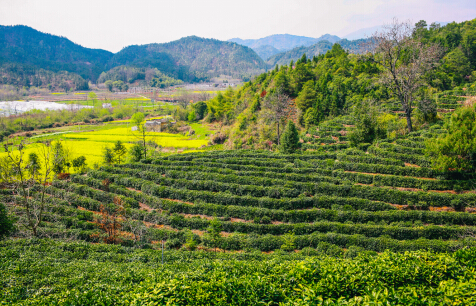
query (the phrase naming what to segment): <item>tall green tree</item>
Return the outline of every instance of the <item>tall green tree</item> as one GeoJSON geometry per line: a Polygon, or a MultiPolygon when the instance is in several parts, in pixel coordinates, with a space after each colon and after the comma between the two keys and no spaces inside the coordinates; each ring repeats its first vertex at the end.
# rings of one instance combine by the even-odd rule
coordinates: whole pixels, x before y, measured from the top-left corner
{"type": "Polygon", "coordinates": [[[103,161],[108,165],[110,165],[114,163],[114,154],[113,150],[109,147],[105,147],[103,150],[103,161]]]}
{"type": "Polygon", "coordinates": [[[87,165],[86,162],[86,157],[84,156],[80,156],[74,159],[73,158],[72,165],[73,167],[76,172],[82,173],[84,172],[87,165]]]}
{"type": "Polygon", "coordinates": [[[281,152],[287,154],[295,153],[301,147],[301,143],[299,141],[299,135],[296,127],[293,121],[289,120],[287,125],[281,137],[280,145],[279,150],[281,152]]]}
{"type": "Polygon", "coordinates": [[[129,153],[130,159],[134,162],[139,162],[143,157],[144,159],[144,149],[142,145],[135,144],[130,148],[129,153]]]}
{"type": "Polygon", "coordinates": [[[305,112],[317,102],[316,100],[317,98],[317,94],[314,88],[315,86],[314,82],[315,81],[311,80],[305,83],[301,91],[296,99],[296,104],[301,111],[305,113],[305,112]]]}
{"type": "Polygon", "coordinates": [[[28,168],[31,178],[36,179],[40,174],[41,166],[41,162],[37,153],[33,152],[29,154],[28,160],[28,164],[29,164],[27,168],[28,168]]]}
{"type": "Polygon", "coordinates": [[[193,104],[192,106],[195,111],[196,117],[196,119],[200,120],[204,118],[206,116],[207,112],[207,107],[208,109],[206,102],[202,101],[200,101],[198,102],[193,104]]]}
{"type": "Polygon", "coordinates": [[[427,153],[432,161],[435,169],[443,171],[461,171],[476,172],[476,106],[470,107],[461,107],[452,114],[447,128],[448,134],[435,140],[432,140],[427,143],[427,153]]]}
{"type": "Polygon", "coordinates": [[[127,153],[127,149],[124,145],[119,139],[115,144],[114,148],[113,148],[115,163],[116,161],[119,165],[124,159],[124,157],[127,153]]]}
{"type": "Polygon", "coordinates": [[[70,158],[69,150],[65,147],[63,145],[60,141],[55,141],[52,146],[53,155],[52,166],[52,170],[56,175],[60,173],[63,173],[69,170],[70,165],[71,167],[69,156],[70,158]]]}
{"type": "Polygon", "coordinates": [[[105,82],[105,85],[108,90],[108,91],[112,92],[114,86],[112,81],[110,80],[109,80],[105,82]]]}
{"type": "Polygon", "coordinates": [[[289,94],[291,93],[289,83],[289,79],[287,73],[287,69],[281,69],[276,75],[274,79],[275,88],[280,88],[283,92],[285,94],[289,94]]]}
{"type": "Polygon", "coordinates": [[[291,83],[294,90],[294,94],[297,95],[302,89],[304,84],[310,80],[312,80],[314,76],[313,75],[307,64],[302,62],[298,62],[297,64],[296,62],[296,67],[291,72],[291,83]]]}
{"type": "Polygon", "coordinates": [[[373,101],[366,99],[367,100],[358,101],[353,107],[353,111],[352,116],[356,124],[354,129],[349,133],[348,138],[351,146],[357,146],[363,143],[371,143],[377,139],[381,139],[386,137],[386,131],[381,128],[378,123],[378,118],[379,112],[373,101]]]}
{"type": "Polygon", "coordinates": [[[145,118],[144,114],[140,112],[136,112],[131,118],[131,122],[137,127],[137,137],[141,140],[143,149],[143,152],[144,158],[147,158],[147,148],[146,143],[147,133],[144,120],[145,118]]]}
{"type": "Polygon", "coordinates": [[[470,74],[471,70],[470,66],[470,62],[463,52],[460,48],[456,48],[448,53],[443,59],[444,63],[443,67],[446,72],[451,75],[453,79],[454,85],[458,85],[462,82],[464,77],[470,74]]]}

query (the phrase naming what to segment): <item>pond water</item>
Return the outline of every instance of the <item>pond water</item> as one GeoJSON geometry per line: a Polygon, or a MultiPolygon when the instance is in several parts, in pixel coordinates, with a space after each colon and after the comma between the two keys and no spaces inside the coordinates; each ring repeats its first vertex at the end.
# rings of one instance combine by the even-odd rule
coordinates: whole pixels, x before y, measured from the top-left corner
{"type": "Polygon", "coordinates": [[[60,110],[64,109],[71,110],[77,110],[83,108],[92,108],[92,106],[87,106],[75,104],[65,104],[53,102],[45,101],[0,101],[0,116],[8,116],[18,114],[31,110],[35,109],[42,110],[60,110]]]}

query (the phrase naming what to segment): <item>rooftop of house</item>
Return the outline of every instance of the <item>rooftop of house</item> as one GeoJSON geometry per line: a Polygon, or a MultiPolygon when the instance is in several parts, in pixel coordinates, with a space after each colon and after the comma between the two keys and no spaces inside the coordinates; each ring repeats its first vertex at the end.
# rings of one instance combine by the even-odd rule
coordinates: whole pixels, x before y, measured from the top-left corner
{"type": "Polygon", "coordinates": [[[145,122],[145,125],[156,125],[162,123],[166,123],[168,122],[167,118],[163,118],[161,119],[157,119],[149,120],[145,122]]]}

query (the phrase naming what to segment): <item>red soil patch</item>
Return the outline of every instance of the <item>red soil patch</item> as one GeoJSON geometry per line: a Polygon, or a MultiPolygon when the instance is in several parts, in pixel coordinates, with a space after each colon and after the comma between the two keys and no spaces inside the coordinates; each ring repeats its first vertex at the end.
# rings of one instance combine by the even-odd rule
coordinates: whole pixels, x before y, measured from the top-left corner
{"type": "Polygon", "coordinates": [[[165,198],[161,198],[161,199],[175,202],[179,203],[190,204],[188,205],[193,205],[195,204],[191,202],[187,202],[174,199],[165,198]]]}
{"type": "MultiPolygon", "coordinates": [[[[386,174],[374,173],[370,173],[354,171],[345,171],[343,172],[350,173],[355,173],[366,174],[376,176],[376,175],[387,176],[392,176],[394,175],[386,174]]],[[[438,180],[434,178],[416,177],[408,176],[404,176],[402,177],[413,178],[427,180],[438,180]]]]}
{"type": "Polygon", "coordinates": [[[149,206],[143,203],[141,203],[139,202],[140,209],[144,210],[148,212],[151,212],[155,210],[153,209],[149,206]]]}
{"type": "Polygon", "coordinates": [[[213,220],[213,217],[207,216],[208,215],[192,214],[180,214],[182,215],[186,218],[200,217],[200,218],[209,220],[213,220]]]}
{"type": "Polygon", "coordinates": [[[235,222],[247,223],[251,223],[254,222],[250,220],[248,221],[244,219],[236,218],[230,218],[230,222],[234,223],[235,222]]]}
{"type": "Polygon", "coordinates": [[[140,193],[142,193],[142,191],[134,189],[134,188],[127,187],[125,188],[131,191],[134,191],[140,193]]]}
{"type": "Polygon", "coordinates": [[[420,166],[413,164],[408,163],[404,163],[405,166],[409,167],[422,168],[420,166]]]}

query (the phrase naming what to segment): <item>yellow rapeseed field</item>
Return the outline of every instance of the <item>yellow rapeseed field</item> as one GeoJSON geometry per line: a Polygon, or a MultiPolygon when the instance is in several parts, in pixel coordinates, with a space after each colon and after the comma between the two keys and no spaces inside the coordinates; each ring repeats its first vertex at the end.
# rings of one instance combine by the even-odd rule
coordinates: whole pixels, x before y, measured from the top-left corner
{"type": "MultiPolygon", "coordinates": [[[[119,140],[124,144],[127,149],[131,148],[135,142],[142,141],[138,133],[131,130],[131,127],[121,127],[112,129],[92,132],[70,133],[58,135],[59,139],[63,145],[70,153],[71,160],[80,156],[85,156],[88,167],[92,167],[96,164],[101,165],[103,162],[103,152],[105,147],[113,148],[115,142],[119,140]]],[[[190,139],[178,134],[147,132],[146,141],[152,141],[163,147],[170,148],[198,148],[209,143],[206,139],[190,139]]],[[[24,159],[27,160],[30,153],[37,153],[40,157],[45,145],[40,143],[28,144],[24,150],[24,159]]],[[[0,153],[0,158],[7,156],[7,153],[0,153]]],[[[70,174],[74,172],[73,168],[69,169],[70,174]]],[[[18,151],[14,151],[14,155],[18,155],[18,151]]]]}
{"type": "MultiPolygon", "coordinates": [[[[103,162],[103,158],[102,156],[104,148],[107,146],[112,148],[114,144],[105,142],[91,141],[82,141],[68,140],[66,141],[61,141],[64,147],[70,152],[70,156],[69,156],[71,160],[80,156],[85,156],[88,167],[91,167],[95,164],[101,165],[103,162]]],[[[44,160],[42,159],[43,153],[42,153],[45,148],[45,145],[40,143],[28,144],[25,150],[24,148],[24,158],[25,162],[28,160],[29,153],[36,153],[40,158],[42,166],[44,166],[44,160]]],[[[125,147],[129,150],[132,144],[124,143],[125,147]]],[[[7,156],[7,153],[3,152],[4,153],[0,153],[0,158],[7,156]]],[[[18,156],[19,151],[13,151],[13,156],[18,156]]],[[[70,167],[69,172],[74,174],[74,169],[70,167]]]]}
{"type": "MultiPolygon", "coordinates": [[[[130,143],[137,142],[141,140],[140,134],[136,132],[132,132],[130,127],[125,127],[123,128],[118,128],[109,130],[92,132],[64,134],[66,135],[62,136],[66,139],[85,140],[90,141],[108,143],[113,143],[119,141],[126,143],[130,143]]],[[[146,141],[152,141],[163,147],[186,148],[197,148],[208,143],[208,140],[190,140],[181,135],[167,133],[147,132],[146,141]]]]}

